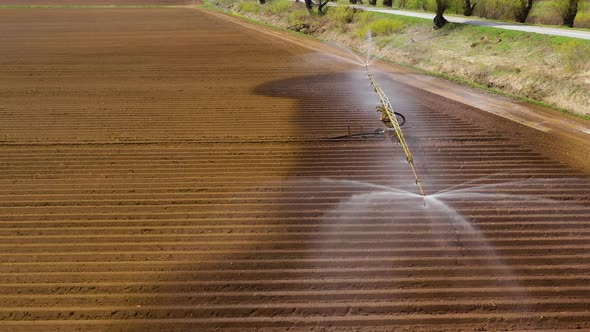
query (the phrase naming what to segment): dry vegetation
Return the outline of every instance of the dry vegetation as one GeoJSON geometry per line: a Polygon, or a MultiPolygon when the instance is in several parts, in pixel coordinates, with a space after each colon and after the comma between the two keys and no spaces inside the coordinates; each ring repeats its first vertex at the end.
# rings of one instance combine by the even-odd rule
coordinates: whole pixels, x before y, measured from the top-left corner
{"type": "Polygon", "coordinates": [[[330,9],[326,16],[309,15],[302,4],[291,4],[285,0],[276,0],[261,6],[252,1],[221,4],[248,17],[285,28],[314,36],[324,40],[340,43],[361,52],[366,49],[365,32],[371,30],[380,55],[385,59],[434,73],[440,74],[509,94],[536,101],[586,117],[590,115],[590,42],[571,38],[555,37],[483,27],[452,24],[434,32],[430,21],[426,20],[363,12],[342,7],[330,9]]]}

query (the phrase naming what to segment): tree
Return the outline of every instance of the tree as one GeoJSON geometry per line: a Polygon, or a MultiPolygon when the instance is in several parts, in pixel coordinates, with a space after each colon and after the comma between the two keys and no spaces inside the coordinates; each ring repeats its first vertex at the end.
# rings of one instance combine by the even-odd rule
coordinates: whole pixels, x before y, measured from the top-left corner
{"type": "Polygon", "coordinates": [[[451,0],[436,0],[437,9],[436,10],[436,15],[434,19],[434,25],[435,29],[438,29],[444,27],[448,21],[443,17],[444,13],[449,7],[451,3],[451,0]]]}
{"type": "Polygon", "coordinates": [[[471,0],[463,0],[465,1],[463,9],[463,12],[464,16],[472,16],[477,3],[476,1],[472,2],[471,0]]]}
{"type": "Polygon", "coordinates": [[[369,4],[372,6],[376,6],[377,4],[377,0],[369,0],[369,4]]]}
{"type": "Polygon", "coordinates": [[[519,0],[518,4],[517,4],[515,16],[517,22],[521,23],[525,23],[528,17],[528,16],[532,9],[534,2],[534,0],[519,0]]]}
{"type": "Polygon", "coordinates": [[[383,5],[388,7],[392,7],[393,5],[393,0],[383,0],[383,5]]]}
{"type": "MultiPolygon", "coordinates": [[[[319,15],[323,15],[324,13],[323,8],[328,4],[329,0],[318,0],[317,3],[318,9],[318,13],[319,15]]],[[[314,4],[315,4],[313,0],[305,0],[306,7],[310,13],[313,9],[314,4]]]]}
{"type": "Polygon", "coordinates": [[[577,16],[579,0],[556,0],[554,4],[556,9],[560,15],[563,21],[563,25],[570,27],[574,26],[575,17],[577,16]]]}

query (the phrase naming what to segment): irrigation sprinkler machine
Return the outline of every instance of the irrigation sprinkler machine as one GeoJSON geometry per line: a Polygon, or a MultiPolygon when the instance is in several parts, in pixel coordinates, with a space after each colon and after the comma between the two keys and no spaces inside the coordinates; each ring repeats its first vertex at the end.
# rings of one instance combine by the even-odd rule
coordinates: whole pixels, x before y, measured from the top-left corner
{"type": "Polygon", "coordinates": [[[402,132],[400,123],[395,115],[399,115],[405,123],[405,118],[399,113],[395,112],[388,98],[376,81],[374,77],[369,70],[368,64],[365,64],[365,70],[372,86],[379,97],[381,105],[378,110],[382,115],[382,121],[386,123],[394,132],[399,143],[402,147],[407,160],[411,168],[421,195],[426,199],[426,195],[422,187],[422,184],[414,165],[414,159],[409,147],[402,132]]]}

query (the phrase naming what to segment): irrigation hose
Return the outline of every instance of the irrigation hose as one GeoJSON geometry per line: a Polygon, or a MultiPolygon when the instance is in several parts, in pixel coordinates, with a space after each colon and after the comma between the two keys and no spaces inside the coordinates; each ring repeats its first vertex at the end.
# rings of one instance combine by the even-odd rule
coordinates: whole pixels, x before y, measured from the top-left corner
{"type": "Polygon", "coordinates": [[[401,127],[395,115],[395,112],[387,96],[383,91],[376,81],[371,73],[369,72],[368,67],[365,67],[367,74],[372,85],[376,92],[379,96],[381,103],[390,122],[394,130],[396,135],[399,142],[402,146],[405,155],[414,175],[416,182],[422,196],[426,196],[422,187],[421,182],[414,165],[414,161],[413,156],[402,132],[401,127]]]}

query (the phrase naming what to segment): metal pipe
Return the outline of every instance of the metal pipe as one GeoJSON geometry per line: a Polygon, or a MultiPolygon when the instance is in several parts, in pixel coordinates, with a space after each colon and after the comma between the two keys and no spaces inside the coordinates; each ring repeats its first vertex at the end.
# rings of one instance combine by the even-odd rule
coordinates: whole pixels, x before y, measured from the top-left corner
{"type": "Polygon", "coordinates": [[[411,168],[416,181],[418,187],[422,196],[424,197],[426,196],[422,186],[421,182],[414,165],[414,161],[413,156],[402,132],[401,127],[395,115],[394,110],[387,96],[383,91],[376,81],[373,76],[369,71],[368,66],[365,66],[365,69],[371,83],[379,97],[382,105],[389,120],[392,125],[396,135],[399,142],[402,146],[404,153],[411,168]]]}

